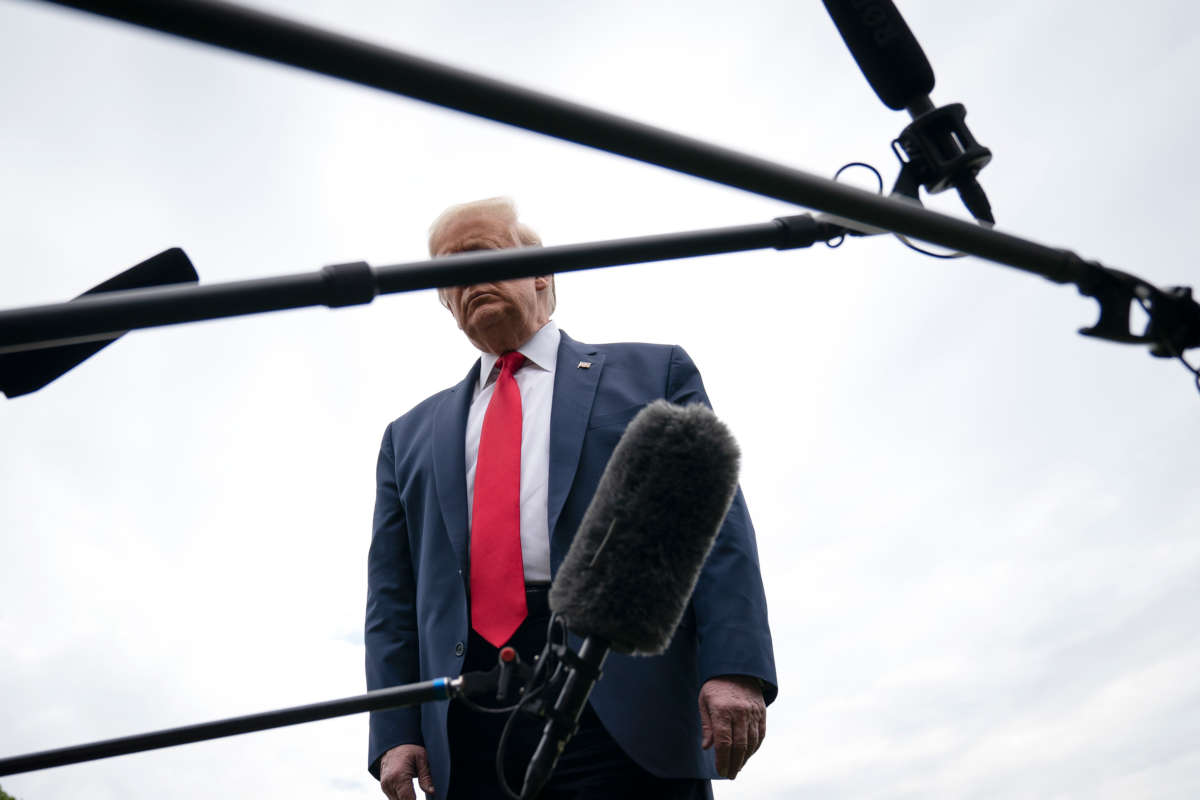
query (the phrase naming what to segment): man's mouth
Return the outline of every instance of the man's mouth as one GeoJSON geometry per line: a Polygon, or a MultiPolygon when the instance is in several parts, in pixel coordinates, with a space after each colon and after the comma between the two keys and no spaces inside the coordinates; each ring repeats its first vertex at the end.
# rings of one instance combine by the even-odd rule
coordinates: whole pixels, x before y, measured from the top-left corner
{"type": "Polygon", "coordinates": [[[469,312],[479,303],[498,298],[498,295],[490,291],[485,290],[473,294],[466,299],[465,310],[469,312]]]}

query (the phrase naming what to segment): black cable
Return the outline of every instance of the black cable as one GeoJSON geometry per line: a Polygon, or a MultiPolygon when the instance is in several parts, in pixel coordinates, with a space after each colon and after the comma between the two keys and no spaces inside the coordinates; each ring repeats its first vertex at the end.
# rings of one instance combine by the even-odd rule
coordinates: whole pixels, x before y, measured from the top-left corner
{"type": "Polygon", "coordinates": [[[520,705],[520,701],[514,705],[494,708],[482,706],[469,699],[464,695],[460,695],[457,699],[466,707],[471,710],[479,713],[492,714],[500,714],[509,713],[517,709],[520,705]]]}
{"type": "MultiPolygon", "coordinates": [[[[946,260],[961,258],[965,256],[964,252],[939,253],[925,249],[915,244],[902,234],[892,233],[904,246],[921,254],[934,258],[946,260]]],[[[878,169],[869,163],[856,161],[845,164],[836,171],[833,178],[836,182],[845,170],[852,167],[861,167],[870,170],[875,176],[877,183],[876,194],[882,195],[884,184],[882,176],[878,169]]],[[[844,236],[826,242],[827,246],[834,248],[839,247],[844,241],[844,236]]],[[[985,227],[993,227],[985,222],[980,222],[985,227]]]]}
{"type": "MultiPolygon", "coordinates": [[[[834,174],[833,180],[837,181],[841,174],[850,167],[862,167],[867,169],[873,173],[877,181],[877,194],[882,194],[883,184],[882,176],[878,170],[868,163],[862,162],[848,162],[840,167],[834,174]]],[[[845,241],[847,234],[843,233],[838,236],[825,242],[830,249],[835,249],[841,246],[845,241]]]]}
{"type": "Polygon", "coordinates": [[[504,755],[507,748],[508,739],[513,725],[519,714],[523,712],[523,706],[539,697],[548,684],[546,684],[526,692],[518,702],[509,717],[505,722],[497,747],[496,768],[498,781],[503,791],[513,800],[523,800],[520,796],[515,793],[508,784],[504,771],[504,755]]]}
{"type": "Polygon", "coordinates": [[[509,717],[506,721],[498,741],[495,766],[497,779],[502,790],[510,800],[523,800],[508,784],[504,767],[505,755],[511,730],[518,715],[524,712],[525,705],[541,695],[548,687],[554,685],[563,666],[555,655],[556,646],[566,647],[567,641],[567,632],[565,624],[556,614],[552,614],[547,627],[546,643],[536,665],[522,698],[513,706],[509,717]],[[556,630],[560,634],[558,643],[555,636],[556,630]]]}
{"type": "Polygon", "coordinates": [[[525,694],[517,704],[515,709],[506,720],[497,746],[496,765],[497,780],[503,792],[512,800],[522,800],[521,796],[514,792],[508,784],[504,769],[505,765],[504,758],[509,738],[514,722],[522,711],[522,707],[533,698],[539,695],[546,686],[542,686],[525,694]]]}
{"type": "Polygon", "coordinates": [[[834,175],[833,180],[837,181],[842,173],[847,169],[853,167],[862,167],[867,169],[873,173],[877,180],[877,184],[876,194],[882,194],[884,183],[881,173],[871,164],[864,162],[848,162],[838,169],[834,175]]]}
{"type": "Polygon", "coordinates": [[[948,253],[937,253],[932,251],[926,250],[919,246],[914,244],[905,237],[895,233],[897,239],[907,247],[921,254],[938,259],[950,260],[964,257],[965,254],[960,252],[948,253]]]}

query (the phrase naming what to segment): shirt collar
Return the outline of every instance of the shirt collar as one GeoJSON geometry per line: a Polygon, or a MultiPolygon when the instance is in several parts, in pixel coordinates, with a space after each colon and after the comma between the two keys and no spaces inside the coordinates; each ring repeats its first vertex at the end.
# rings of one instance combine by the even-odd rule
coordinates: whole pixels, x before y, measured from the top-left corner
{"type": "MultiPolygon", "coordinates": [[[[526,357],[527,361],[541,369],[552,374],[555,372],[561,333],[552,320],[547,323],[526,342],[516,350],[526,357]]],[[[498,354],[483,353],[481,357],[479,381],[478,386],[481,388],[486,386],[498,359],[498,354]]]]}

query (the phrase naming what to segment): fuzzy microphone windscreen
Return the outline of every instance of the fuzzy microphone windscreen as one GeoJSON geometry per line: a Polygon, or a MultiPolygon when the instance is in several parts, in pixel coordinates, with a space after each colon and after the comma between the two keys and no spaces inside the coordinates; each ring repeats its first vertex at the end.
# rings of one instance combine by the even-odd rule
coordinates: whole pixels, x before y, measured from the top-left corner
{"type": "Polygon", "coordinates": [[[684,613],[701,569],[737,490],[740,451],[730,432],[711,410],[702,405],[678,406],[659,399],[637,414],[618,443],[550,591],[549,604],[573,633],[606,639],[615,652],[655,656],[666,649],[684,613]]]}

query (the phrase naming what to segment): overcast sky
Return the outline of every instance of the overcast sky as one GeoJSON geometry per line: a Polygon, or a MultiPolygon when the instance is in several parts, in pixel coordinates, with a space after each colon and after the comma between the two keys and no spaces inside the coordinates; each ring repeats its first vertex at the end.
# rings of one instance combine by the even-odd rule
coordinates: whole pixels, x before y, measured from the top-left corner
{"type": "MultiPolygon", "coordinates": [[[[712,401],[744,447],[743,485],[757,526],[781,685],[764,748],[717,798],[1190,798],[1200,795],[1200,530],[1200,398],[1181,365],[1073,333],[1094,320],[1094,303],[1069,288],[975,259],[935,262],[883,236],[830,249],[751,253],[562,275],[556,321],[577,340],[681,343],[701,366],[712,401]]],[[[426,396],[461,379],[476,355],[430,292],[337,311],[319,308],[133,333],[39,393],[0,404],[0,757],[362,692],[361,627],[375,460],[384,425],[426,396]]],[[[171,245],[185,248],[206,283],[313,270],[363,258],[376,266],[423,258],[426,226],[448,203],[508,193],[549,245],[760,221],[796,211],[784,204],[430,106],[29,0],[0,0],[0,237],[0,307],[64,300],[171,245]]],[[[935,103],[965,102],[973,132],[996,156],[982,176],[1000,228],[1124,268],[1162,285],[1199,283],[1195,255],[1200,14],[1191,2],[900,0],[938,75],[935,103]]],[[[898,168],[888,146],[907,120],[877,102],[818,3],[444,2],[261,0],[255,5],[829,176],[846,161],[871,161],[891,184],[898,168]]],[[[379,789],[366,772],[365,715],[0,779],[20,800],[374,797],[379,789]]],[[[958,214],[955,197],[940,195],[930,205],[958,214]]]]}

